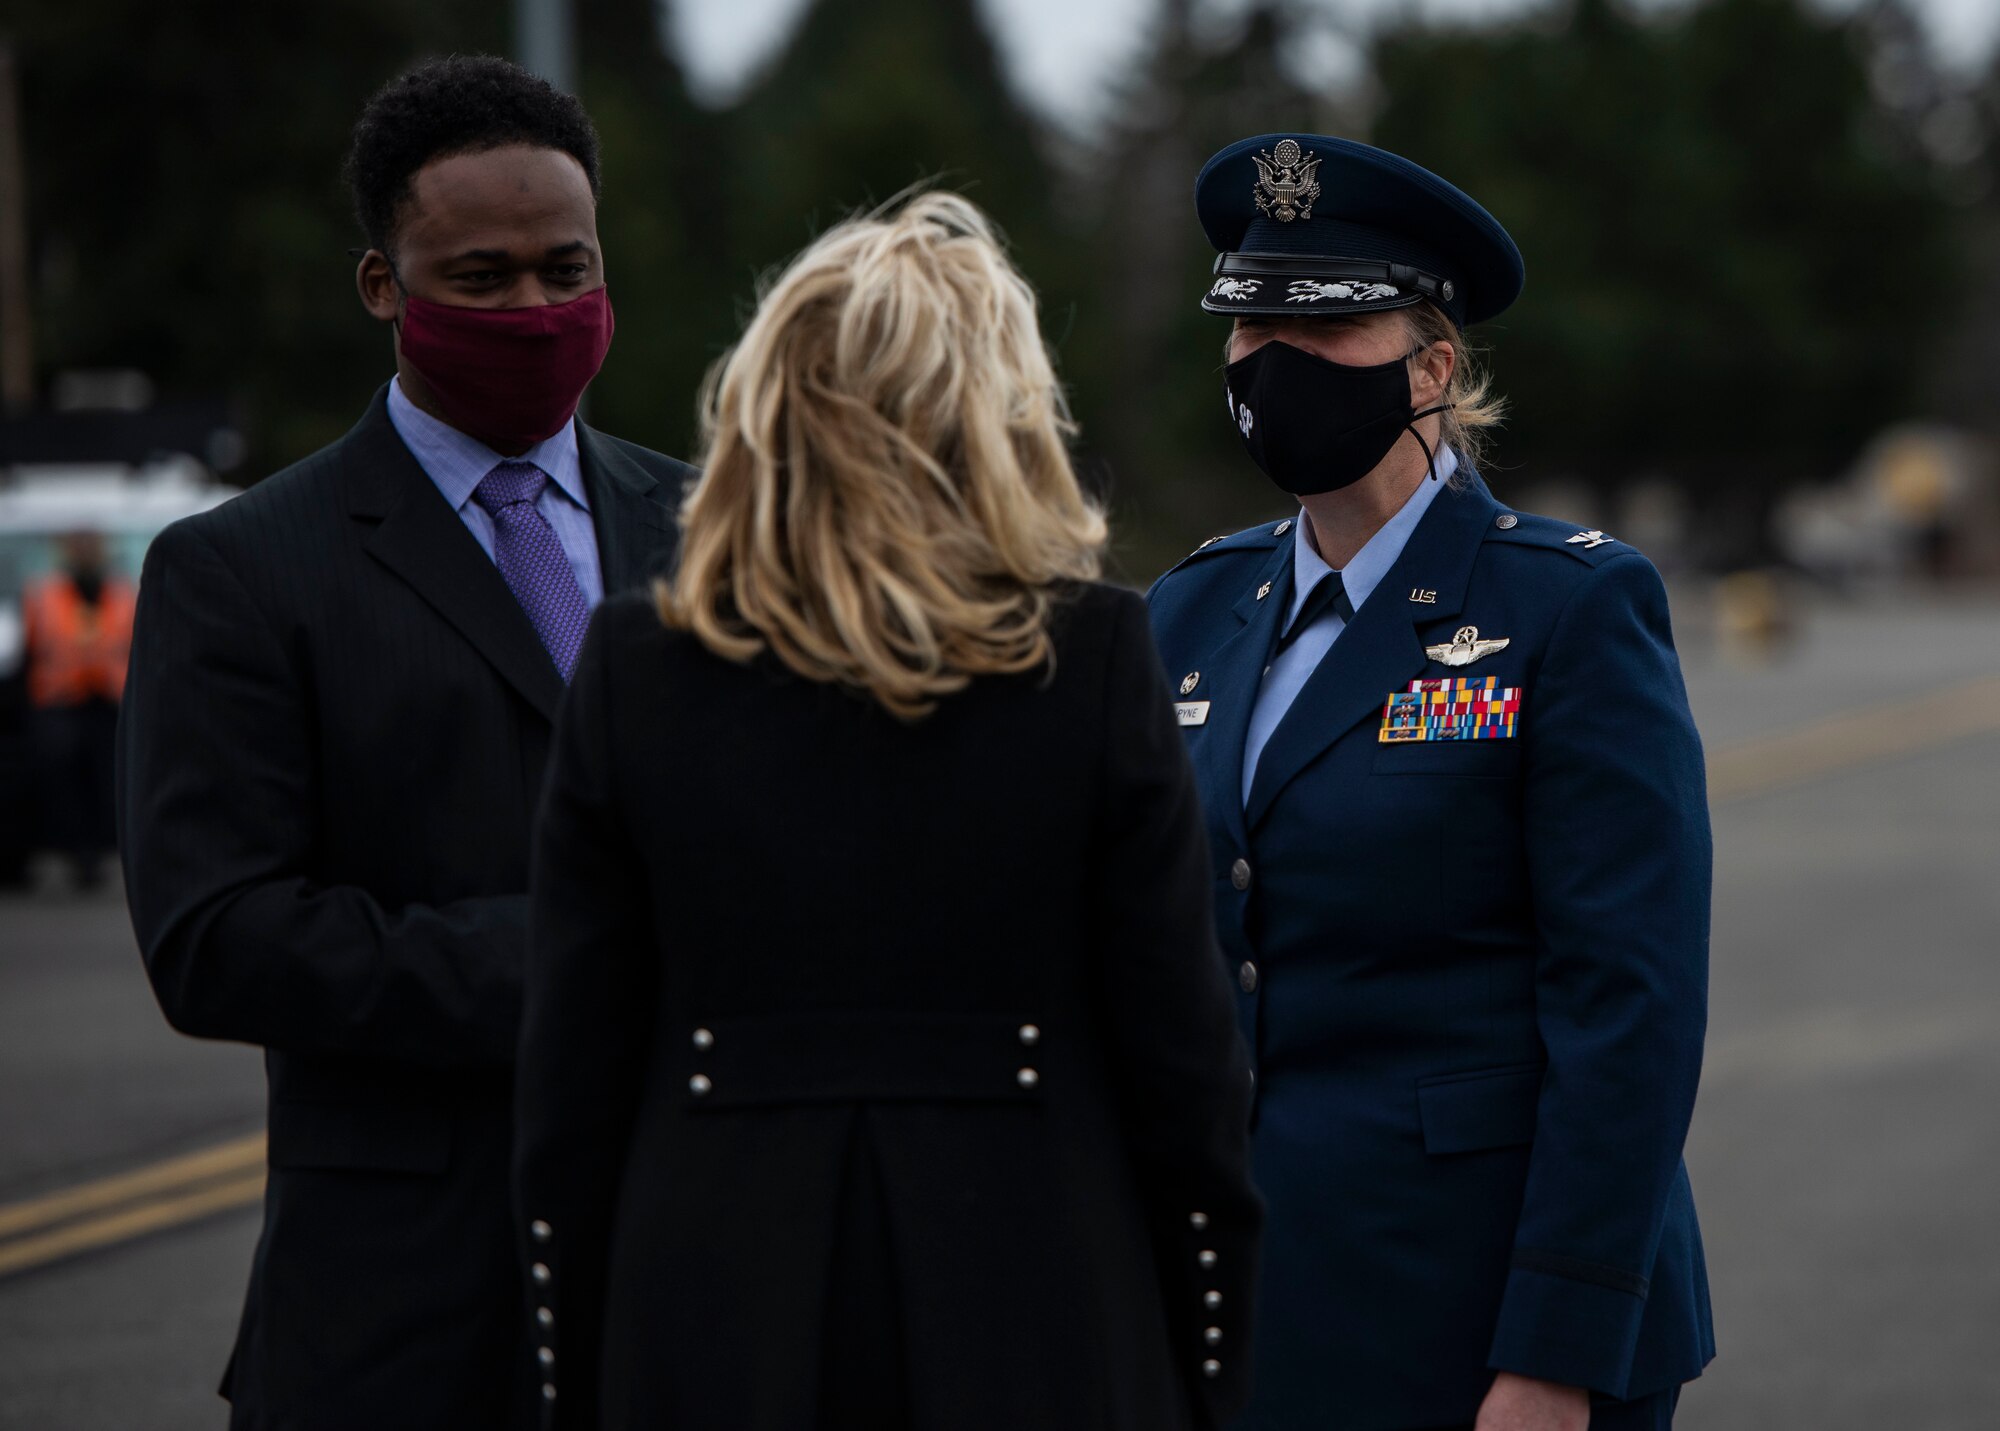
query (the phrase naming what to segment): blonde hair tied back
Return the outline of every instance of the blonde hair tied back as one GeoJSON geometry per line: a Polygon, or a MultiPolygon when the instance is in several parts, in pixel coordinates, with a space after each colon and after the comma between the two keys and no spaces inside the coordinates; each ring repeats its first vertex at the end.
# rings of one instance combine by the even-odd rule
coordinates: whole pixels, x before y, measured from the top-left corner
{"type": "Polygon", "coordinates": [[[895,716],[913,721],[980,675],[1029,672],[1052,661],[1049,622],[1061,583],[1097,577],[1106,538],[1104,514],[1081,492],[1065,446],[1072,424],[1038,326],[1036,299],[984,212],[959,195],[923,191],[837,225],[809,246],[770,285],[737,345],[713,367],[703,390],[704,472],[682,505],[683,552],[676,576],[655,588],[660,618],[730,661],[748,662],[767,650],[803,678],[861,688],[895,716]]]}

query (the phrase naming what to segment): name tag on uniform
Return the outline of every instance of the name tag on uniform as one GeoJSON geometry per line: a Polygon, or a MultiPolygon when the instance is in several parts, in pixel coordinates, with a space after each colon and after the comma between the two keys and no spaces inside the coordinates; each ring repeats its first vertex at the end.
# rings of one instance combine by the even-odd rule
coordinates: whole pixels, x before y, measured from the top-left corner
{"type": "Polygon", "coordinates": [[[1177,702],[1174,707],[1178,723],[1182,727],[1204,726],[1209,716],[1211,702],[1207,700],[1188,702],[1177,702]]]}

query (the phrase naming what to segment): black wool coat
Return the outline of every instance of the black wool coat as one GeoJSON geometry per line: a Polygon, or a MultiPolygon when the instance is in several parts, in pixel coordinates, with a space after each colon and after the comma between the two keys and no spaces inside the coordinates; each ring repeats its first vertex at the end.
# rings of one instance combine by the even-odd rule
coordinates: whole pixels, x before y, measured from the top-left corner
{"type": "MultiPolygon", "coordinates": [[[[510,1425],[533,1386],[522,1370],[521,1289],[508,1187],[512,1078],[526,946],[529,834],[563,682],[516,598],[390,425],[383,390],[349,435],[212,512],[170,526],[147,554],[121,731],[119,813],[131,912],[149,975],[166,1017],[183,1033],[264,1045],[270,1089],[266,1215],[224,1393],[233,1401],[232,1427],[386,1431],[510,1425]]],[[[607,592],[638,584],[670,563],[677,535],[672,506],[691,468],[580,426],[579,445],[607,592]]]]}
{"type": "Polygon", "coordinates": [[[1244,1403],[1261,1204],[1247,1176],[1248,1064],[1211,928],[1206,849],[1192,777],[1138,596],[1087,585],[1057,610],[1054,674],[980,679],[920,723],[902,724],[852,692],[721,659],[635,601],[608,604],[593,623],[559,729],[533,862],[534,931],[520,1062],[517,1179],[548,1425],[774,1431],[824,1427],[1166,1431],[1219,1424],[1244,1403]]]}

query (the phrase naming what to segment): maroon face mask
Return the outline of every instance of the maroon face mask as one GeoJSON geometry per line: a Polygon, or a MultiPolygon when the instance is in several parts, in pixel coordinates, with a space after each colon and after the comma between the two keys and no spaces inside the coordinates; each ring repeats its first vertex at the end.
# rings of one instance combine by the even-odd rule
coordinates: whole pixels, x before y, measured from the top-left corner
{"type": "Polygon", "coordinates": [[[401,355],[428,384],[447,422],[461,431],[492,446],[527,447],[554,435],[572,418],[585,388],[599,371],[613,336],[614,321],[606,287],[565,303],[535,307],[493,309],[441,304],[408,295],[400,328],[401,355]]]}

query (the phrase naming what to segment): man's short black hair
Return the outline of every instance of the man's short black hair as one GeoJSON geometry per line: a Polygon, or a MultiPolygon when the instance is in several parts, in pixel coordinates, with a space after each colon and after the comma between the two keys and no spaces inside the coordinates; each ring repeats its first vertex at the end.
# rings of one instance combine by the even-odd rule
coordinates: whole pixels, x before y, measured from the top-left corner
{"type": "Polygon", "coordinates": [[[519,144],[564,151],[582,165],[595,197],[600,189],[598,136],[579,101],[514,63],[493,56],[455,56],[421,63],[392,80],[369,101],[356,124],[345,168],[357,218],[371,246],[388,253],[401,208],[411,198],[414,175],[434,159],[519,144]]]}

